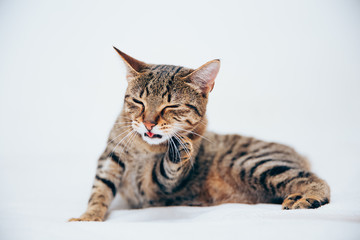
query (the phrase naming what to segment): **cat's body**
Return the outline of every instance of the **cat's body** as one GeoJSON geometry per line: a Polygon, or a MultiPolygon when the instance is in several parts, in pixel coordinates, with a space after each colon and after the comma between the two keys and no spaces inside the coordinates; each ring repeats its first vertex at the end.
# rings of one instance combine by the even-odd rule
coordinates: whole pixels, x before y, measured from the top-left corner
{"type": "Polygon", "coordinates": [[[220,135],[206,131],[206,108],[208,93],[212,90],[219,67],[219,60],[214,60],[195,70],[169,65],[153,65],[140,62],[117,50],[128,66],[128,80],[129,84],[125,97],[124,107],[111,131],[107,147],[99,160],[97,172],[87,211],[79,218],[70,219],[73,221],[100,221],[104,219],[108,207],[116,193],[119,192],[132,208],[179,205],[206,206],[228,203],[282,203],[283,209],[316,208],[329,202],[330,192],[328,185],[309,170],[308,162],[291,148],[281,144],[264,142],[256,139],[237,135],[220,135]]]}
{"type": "MultiPolygon", "coordinates": [[[[189,173],[179,185],[168,191],[162,190],[160,183],[153,176],[154,170],[157,175],[162,176],[161,170],[157,168],[165,154],[155,154],[143,149],[139,151],[134,143],[127,151],[134,153],[128,155],[124,163],[131,169],[124,174],[119,189],[121,194],[133,208],[140,208],[154,206],[183,205],[210,206],[225,203],[243,203],[278,202],[281,197],[285,198],[286,194],[274,195],[272,188],[288,179],[289,176],[296,175],[307,168],[306,162],[291,149],[283,145],[265,142],[250,138],[237,135],[222,135],[208,132],[204,135],[207,139],[202,141],[197,156],[194,156],[194,163],[189,173]],[[259,185],[255,183],[266,169],[272,169],[273,165],[280,166],[294,167],[293,174],[288,173],[273,181],[271,186],[267,179],[263,179],[259,185]],[[250,170],[259,162],[268,160],[270,156],[274,161],[265,162],[263,166],[257,165],[258,169],[250,170]],[[295,163],[282,162],[279,160],[291,160],[295,163]],[[269,191],[265,191],[264,185],[268,187],[269,191]],[[249,157],[253,157],[254,161],[249,161],[249,157]],[[246,171],[241,176],[241,170],[246,171]]],[[[285,191],[284,185],[275,190],[285,191]]]]}

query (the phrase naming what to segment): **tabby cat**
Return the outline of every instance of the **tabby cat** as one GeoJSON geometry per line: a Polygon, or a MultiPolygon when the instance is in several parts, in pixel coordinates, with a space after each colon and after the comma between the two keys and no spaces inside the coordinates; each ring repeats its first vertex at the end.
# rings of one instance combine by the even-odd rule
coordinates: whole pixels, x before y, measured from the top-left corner
{"type": "Polygon", "coordinates": [[[328,184],[311,172],[306,159],[287,146],[271,142],[266,142],[249,137],[237,135],[221,135],[206,131],[207,120],[205,114],[209,94],[214,86],[214,81],[220,68],[220,60],[213,60],[194,70],[180,66],[147,64],[133,58],[114,47],[124,61],[127,68],[127,78],[128,84],[124,101],[124,106],[111,131],[106,149],[99,159],[95,178],[87,209],[79,218],[73,218],[69,221],[103,221],[109,206],[118,191],[132,208],[142,208],[156,206],[174,206],[178,205],[199,206],[208,206],[226,203],[282,203],[282,209],[300,209],[317,208],[329,202],[330,190],[328,184]]]}

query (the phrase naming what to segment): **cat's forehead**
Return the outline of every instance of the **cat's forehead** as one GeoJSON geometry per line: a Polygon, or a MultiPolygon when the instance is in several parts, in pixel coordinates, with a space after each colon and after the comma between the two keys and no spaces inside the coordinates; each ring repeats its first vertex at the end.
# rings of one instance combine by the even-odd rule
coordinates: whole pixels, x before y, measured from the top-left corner
{"type": "Polygon", "coordinates": [[[134,94],[137,93],[141,96],[140,97],[153,95],[154,96],[163,96],[166,92],[181,88],[186,86],[186,85],[181,78],[187,75],[194,70],[180,66],[168,65],[149,65],[134,82],[130,83],[129,86],[134,94]]]}
{"type": "Polygon", "coordinates": [[[149,67],[147,73],[153,77],[153,80],[157,80],[157,82],[164,80],[168,80],[175,77],[176,76],[184,76],[188,74],[194,70],[180,66],[168,65],[149,65],[149,67]]]}

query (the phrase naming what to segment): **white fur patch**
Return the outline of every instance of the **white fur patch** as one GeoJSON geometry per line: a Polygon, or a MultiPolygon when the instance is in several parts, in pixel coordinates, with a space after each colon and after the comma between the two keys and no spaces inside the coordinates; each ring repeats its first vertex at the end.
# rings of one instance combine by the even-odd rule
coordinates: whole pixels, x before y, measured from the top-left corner
{"type": "Polygon", "coordinates": [[[159,129],[159,126],[156,126],[150,131],[154,134],[160,135],[163,137],[159,138],[151,138],[144,134],[148,131],[143,123],[139,124],[135,124],[133,123],[132,125],[133,129],[139,133],[144,141],[152,145],[157,145],[165,142],[172,136],[170,136],[159,129]]]}

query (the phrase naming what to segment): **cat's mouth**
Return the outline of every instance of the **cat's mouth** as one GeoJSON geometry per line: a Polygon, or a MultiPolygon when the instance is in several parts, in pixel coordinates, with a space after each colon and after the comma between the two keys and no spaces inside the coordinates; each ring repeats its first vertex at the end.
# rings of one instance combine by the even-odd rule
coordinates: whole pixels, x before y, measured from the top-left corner
{"type": "Polygon", "coordinates": [[[162,135],[156,134],[149,132],[147,132],[143,134],[145,135],[143,136],[151,138],[156,138],[161,139],[162,137],[162,135]]]}

